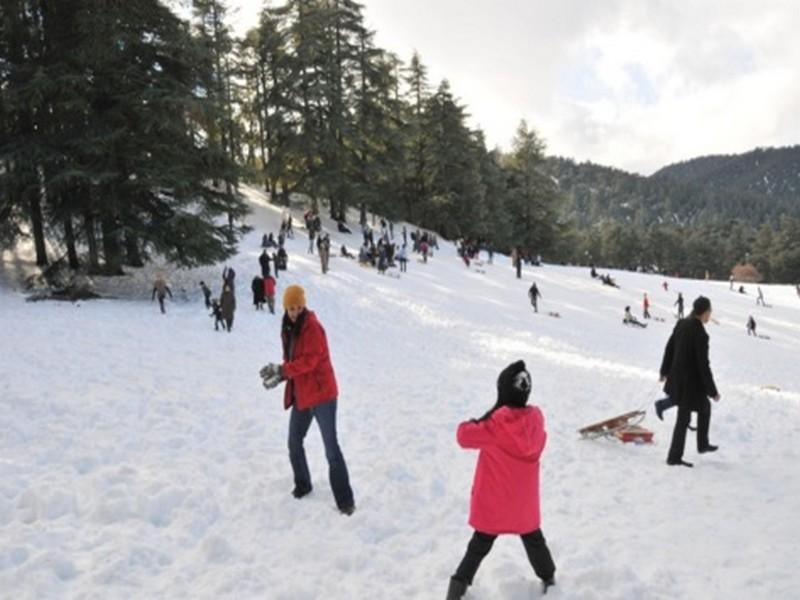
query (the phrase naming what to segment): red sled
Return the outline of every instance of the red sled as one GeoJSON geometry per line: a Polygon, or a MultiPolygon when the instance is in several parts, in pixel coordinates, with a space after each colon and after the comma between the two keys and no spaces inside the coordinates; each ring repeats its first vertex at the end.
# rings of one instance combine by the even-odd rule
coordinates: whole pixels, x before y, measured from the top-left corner
{"type": "Polygon", "coordinates": [[[618,439],[624,443],[632,442],[637,443],[652,443],[654,433],[638,425],[632,425],[617,431],[615,434],[618,439]]]}

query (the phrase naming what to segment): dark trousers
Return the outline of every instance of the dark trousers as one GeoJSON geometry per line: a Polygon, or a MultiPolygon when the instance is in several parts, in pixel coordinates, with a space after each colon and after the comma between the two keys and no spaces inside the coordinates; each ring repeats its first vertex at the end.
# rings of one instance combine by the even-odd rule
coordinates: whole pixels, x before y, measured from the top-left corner
{"type": "MultiPolygon", "coordinates": [[[[675,462],[682,460],[685,446],[687,428],[690,425],[692,408],[687,405],[683,404],[678,406],[678,413],[675,424],[670,448],[668,456],[668,461],[675,462]]],[[[699,407],[695,409],[698,414],[697,421],[697,446],[698,450],[703,450],[709,446],[709,434],[711,411],[710,401],[705,397],[699,407]]]]}
{"type": "Polygon", "coordinates": [[[158,300],[160,308],[161,313],[164,314],[165,312],[165,296],[159,295],[158,300]]]}
{"type": "MultiPolygon", "coordinates": [[[[466,554],[459,565],[453,577],[471,586],[474,577],[482,561],[491,549],[497,536],[481,532],[476,530],[468,545],[466,554]]],[[[529,561],[536,575],[544,581],[551,580],[554,576],[556,568],[540,528],[532,532],[520,535],[529,561]]]]}
{"type": "Polygon", "coordinates": [[[323,440],[327,460],[329,467],[329,480],[338,508],[353,507],[354,501],[346,463],[338,443],[336,428],[336,415],[337,401],[333,400],[306,410],[300,410],[293,405],[290,416],[288,446],[290,459],[294,474],[294,482],[297,487],[304,490],[311,490],[311,477],[306,458],[303,442],[313,419],[317,421],[323,440]]]}
{"type": "Polygon", "coordinates": [[[407,259],[401,259],[399,260],[400,264],[400,271],[403,272],[407,272],[407,259]]]}
{"type": "Polygon", "coordinates": [[[228,332],[230,332],[232,329],[233,319],[234,321],[233,317],[229,317],[231,318],[226,318],[225,321],[226,327],[228,332]]]}

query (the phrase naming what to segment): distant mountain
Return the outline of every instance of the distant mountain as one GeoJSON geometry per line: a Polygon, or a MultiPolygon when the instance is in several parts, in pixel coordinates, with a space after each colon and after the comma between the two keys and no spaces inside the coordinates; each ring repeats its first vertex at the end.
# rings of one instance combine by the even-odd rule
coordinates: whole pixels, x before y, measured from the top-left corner
{"type": "Polygon", "coordinates": [[[665,167],[650,177],[646,177],[591,163],[578,163],[570,159],[551,157],[546,160],[544,170],[554,180],[565,197],[564,216],[575,221],[579,227],[586,227],[603,219],[646,226],[651,224],[710,225],[738,220],[755,227],[767,222],[776,223],[782,214],[800,216],[800,145],[789,148],[759,149],[740,155],[702,157],[665,167]]]}
{"type": "Polygon", "coordinates": [[[744,154],[736,155],[722,155],[701,157],[667,166],[655,173],[654,178],[665,177],[678,182],[698,185],[719,190],[749,191],[768,196],[792,199],[796,202],[800,200],[800,145],[782,148],[760,148],[744,154]]]}

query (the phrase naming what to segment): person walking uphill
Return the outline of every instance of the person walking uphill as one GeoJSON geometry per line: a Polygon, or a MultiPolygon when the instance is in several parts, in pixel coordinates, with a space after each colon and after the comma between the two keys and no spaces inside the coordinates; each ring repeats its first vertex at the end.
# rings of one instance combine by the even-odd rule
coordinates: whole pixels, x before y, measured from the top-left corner
{"type": "Polygon", "coordinates": [[[446,600],[459,600],[464,596],[482,561],[489,552],[497,536],[503,534],[520,534],[529,561],[536,575],[542,580],[544,592],[555,583],[554,577],[556,568],[540,527],[539,476],[539,461],[546,442],[543,414],[538,407],[527,405],[531,390],[531,378],[522,360],[508,366],[501,372],[497,382],[498,396],[495,406],[482,417],[461,423],[457,431],[457,441],[461,447],[480,450],[472,490],[469,523],[475,530],[464,557],[450,580],[446,600]]]}
{"type": "Polygon", "coordinates": [[[697,412],[697,448],[699,453],[714,452],[719,448],[709,443],[709,435],[711,408],[709,397],[716,401],[720,399],[711,371],[708,358],[709,338],[704,326],[711,318],[711,304],[708,298],[701,296],[694,301],[692,312],[689,317],[678,322],[666,346],[660,371],[661,381],[666,381],[664,390],[671,401],[678,405],[678,414],[675,424],[667,461],[667,465],[680,465],[692,468],[693,464],[683,460],[686,434],[691,418],[691,412],[697,412]]]}
{"type": "Polygon", "coordinates": [[[307,309],[304,289],[298,285],[291,285],[284,291],[283,302],[285,313],[283,319],[281,336],[283,351],[283,364],[267,364],[260,372],[265,388],[272,389],[285,380],[284,399],[284,409],[291,409],[288,442],[290,460],[293,470],[295,487],[292,494],[299,499],[312,492],[311,477],[306,458],[303,442],[312,421],[316,419],[322,436],[329,468],[330,483],[338,509],[345,515],[351,515],[356,511],[346,463],[337,439],[336,420],[338,388],[331,360],[325,331],[314,312],[307,309]]]}
{"type": "Polygon", "coordinates": [[[157,296],[161,313],[165,315],[165,305],[164,303],[167,293],[172,300],[173,296],[172,293],[163,276],[160,275],[155,278],[152,294],[152,300],[154,300],[157,296]]]}
{"type": "Polygon", "coordinates": [[[231,332],[234,319],[234,315],[236,307],[236,300],[232,289],[229,285],[225,285],[221,294],[220,301],[220,307],[222,316],[225,322],[225,326],[228,332],[231,332]]]}
{"type": "Polygon", "coordinates": [[[538,300],[541,296],[541,294],[536,283],[534,282],[528,292],[528,295],[535,312],[538,313],[538,300]]]}

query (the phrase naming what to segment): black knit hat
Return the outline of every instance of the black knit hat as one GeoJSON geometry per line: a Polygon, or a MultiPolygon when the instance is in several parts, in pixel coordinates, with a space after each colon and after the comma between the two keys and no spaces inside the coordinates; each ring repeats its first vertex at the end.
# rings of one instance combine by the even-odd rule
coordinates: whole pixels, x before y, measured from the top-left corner
{"type": "Polygon", "coordinates": [[[705,313],[711,309],[711,303],[708,298],[703,296],[699,296],[693,303],[693,315],[699,316],[705,313]]]}
{"type": "Polygon", "coordinates": [[[524,407],[527,403],[532,387],[530,374],[526,369],[524,361],[520,360],[511,364],[502,371],[497,379],[498,399],[497,405],[501,406],[524,407]]]}

